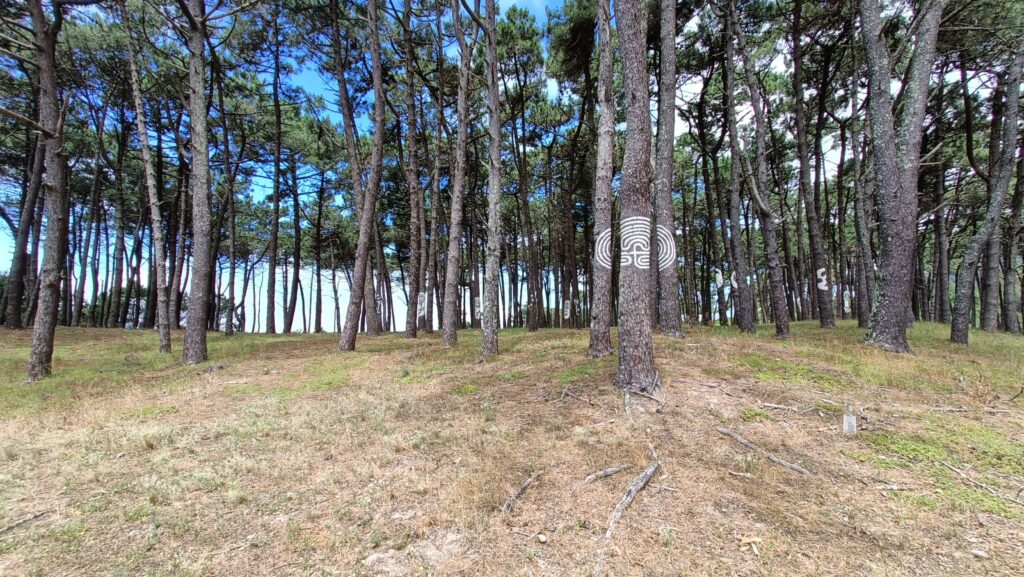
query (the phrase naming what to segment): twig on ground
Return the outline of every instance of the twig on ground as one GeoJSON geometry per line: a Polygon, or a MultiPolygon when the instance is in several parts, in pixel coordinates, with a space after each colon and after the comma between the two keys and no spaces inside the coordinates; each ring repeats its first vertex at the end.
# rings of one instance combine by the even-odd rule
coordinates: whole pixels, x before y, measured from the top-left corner
{"type": "Polygon", "coordinates": [[[795,412],[799,410],[799,408],[794,406],[782,405],[770,403],[765,402],[761,404],[762,407],[767,408],[782,410],[794,411],[795,412]]]}
{"type": "Polygon", "coordinates": [[[53,511],[51,510],[45,510],[37,512],[28,515],[0,529],[0,536],[22,525],[30,522],[53,511]]]}
{"type": "Polygon", "coordinates": [[[721,385],[718,383],[700,383],[700,385],[705,387],[712,388],[719,388],[721,385]]]}
{"type": "Polygon", "coordinates": [[[536,480],[541,475],[542,471],[538,471],[527,478],[521,486],[511,495],[508,498],[502,506],[502,513],[506,514],[511,511],[512,508],[518,500],[525,492],[536,480]]]}
{"type": "Polygon", "coordinates": [[[566,387],[563,391],[561,397],[563,399],[567,396],[580,401],[585,402],[592,406],[599,406],[589,398],[585,399],[573,393],[566,387]]]}
{"type": "Polygon", "coordinates": [[[998,498],[1004,499],[1021,506],[1024,506],[1024,502],[1020,501],[1015,497],[1010,497],[1000,493],[991,487],[972,478],[964,472],[945,461],[938,461],[938,463],[955,473],[968,483],[998,498]]]}
{"type": "Polygon", "coordinates": [[[746,448],[753,451],[763,453],[771,461],[800,474],[811,474],[808,470],[797,464],[789,462],[776,455],[749,441],[739,434],[729,429],[717,426],[716,430],[720,433],[731,437],[746,448]]]}
{"type": "Polygon", "coordinates": [[[1022,386],[1018,392],[1006,401],[1008,402],[1012,402],[1024,395],[1024,386],[1022,386]]]}
{"type": "Polygon", "coordinates": [[[733,476],[745,478],[751,478],[754,476],[753,475],[749,473],[730,471],[727,473],[733,476]]]}
{"type": "Polygon", "coordinates": [[[635,394],[653,401],[659,404],[658,409],[657,407],[656,412],[660,412],[664,408],[667,403],[667,400],[658,398],[652,395],[639,391],[633,391],[633,394],[635,394]]]}
{"type": "Polygon", "coordinates": [[[584,483],[591,483],[597,480],[609,477],[632,467],[632,464],[623,464],[598,471],[589,475],[584,479],[584,483]]]}

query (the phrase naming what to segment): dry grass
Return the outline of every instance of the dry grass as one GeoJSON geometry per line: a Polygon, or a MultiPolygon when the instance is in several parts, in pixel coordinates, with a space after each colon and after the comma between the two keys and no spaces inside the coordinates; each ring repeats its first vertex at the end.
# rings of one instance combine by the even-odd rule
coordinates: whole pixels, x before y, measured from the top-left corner
{"type": "Polygon", "coordinates": [[[974,487],[936,463],[945,461],[1009,498],[1024,485],[1024,399],[1005,401],[1024,384],[1024,339],[1001,335],[973,335],[970,351],[945,344],[943,328],[920,323],[912,335],[916,356],[892,356],[862,345],[856,328],[846,324],[832,333],[799,323],[791,341],[700,328],[681,341],[655,340],[668,403],[659,413],[655,403],[634,397],[635,425],[624,415],[622,398],[612,385],[616,359],[588,360],[586,331],[503,332],[500,358],[478,365],[479,335],[465,331],[456,350],[443,350],[436,339],[361,338],[357,353],[337,354],[333,336],[211,336],[212,368],[188,368],[153,353],[155,337],[137,332],[61,330],[56,377],[39,385],[19,383],[29,335],[0,332],[0,529],[25,521],[0,533],[0,575],[590,575],[611,510],[654,446],[663,467],[618,524],[607,566],[614,575],[1016,575],[1024,552],[1024,508],[974,487]],[[723,425],[812,472],[801,476],[771,463],[714,430],[723,425]],[[855,439],[840,435],[841,406],[851,404],[866,427],[855,439]],[[628,461],[636,467],[590,485],[582,481],[591,472],[628,461]],[[507,514],[500,510],[507,497],[535,472],[543,472],[507,514]]]}

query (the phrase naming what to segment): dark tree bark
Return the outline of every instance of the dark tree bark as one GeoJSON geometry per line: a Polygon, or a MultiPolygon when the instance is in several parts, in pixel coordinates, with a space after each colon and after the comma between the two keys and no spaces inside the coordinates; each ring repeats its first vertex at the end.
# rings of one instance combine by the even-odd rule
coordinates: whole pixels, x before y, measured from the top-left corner
{"type": "Polygon", "coordinates": [[[413,68],[414,48],[412,33],[412,0],[405,0],[403,19],[404,60],[405,72],[407,120],[406,133],[408,159],[405,168],[406,179],[409,189],[410,220],[409,247],[410,251],[409,264],[409,288],[408,292],[405,337],[417,338],[417,321],[419,316],[420,268],[420,260],[422,229],[420,218],[421,211],[419,203],[421,197],[417,145],[417,116],[415,72],[413,68]]]}
{"type": "Polygon", "coordinates": [[[663,334],[677,338],[682,336],[679,301],[678,260],[676,256],[676,229],[672,195],[673,185],[676,67],[676,0],[661,0],[660,22],[661,32],[657,146],[655,176],[655,197],[656,213],[655,234],[657,265],[654,269],[658,280],[657,303],[657,325],[663,334]]]}
{"type": "Polygon", "coordinates": [[[1017,164],[1017,177],[1014,194],[1011,203],[1011,212],[1004,241],[1005,274],[1003,303],[1004,331],[1012,333],[1021,333],[1021,324],[1019,316],[1021,307],[1019,287],[1019,277],[1020,243],[1024,226],[1024,154],[1020,154],[1017,164]]]}
{"type": "Polygon", "coordinates": [[[898,126],[893,113],[893,100],[890,90],[892,66],[882,30],[881,11],[879,0],[859,0],[863,40],[866,49],[870,92],[869,119],[873,141],[875,183],[879,218],[880,246],[878,296],[868,339],[870,343],[891,352],[910,352],[907,338],[913,270],[913,258],[917,229],[917,182],[922,128],[931,70],[935,61],[936,41],[945,0],[938,0],[922,5],[921,12],[916,14],[917,32],[906,82],[898,126]]]}
{"type": "MultiPolygon", "coordinates": [[[[35,58],[39,81],[38,110],[38,124],[46,130],[39,136],[45,143],[44,171],[41,184],[41,193],[44,197],[48,226],[44,248],[45,254],[41,273],[38,281],[39,291],[26,380],[33,381],[49,376],[51,369],[55,331],[59,313],[61,278],[67,247],[69,196],[67,186],[67,157],[62,148],[61,129],[62,123],[57,81],[56,46],[63,19],[61,5],[54,6],[53,22],[48,21],[44,13],[41,0],[30,0],[28,6],[35,42],[35,58]]],[[[20,305],[15,311],[15,315],[20,315],[20,305]]]]}
{"type": "MultiPolygon", "coordinates": [[[[353,285],[347,310],[345,322],[338,348],[343,351],[355,351],[355,343],[359,325],[360,311],[365,304],[368,327],[375,327],[379,332],[379,321],[376,317],[376,311],[373,295],[368,299],[364,298],[366,291],[360,291],[358,287],[366,287],[371,270],[367,263],[370,257],[371,234],[374,228],[376,201],[379,187],[384,141],[384,96],[376,0],[369,0],[368,6],[369,32],[374,93],[374,130],[371,160],[371,174],[365,190],[359,212],[359,229],[353,285]]],[[[347,88],[342,84],[339,89],[344,95],[342,100],[347,100],[347,88]]],[[[353,179],[357,181],[360,177],[358,172],[353,172],[353,179]]],[[[339,79],[339,83],[345,82],[343,73],[339,79]]],[[[355,151],[354,138],[350,152],[355,151]]],[[[354,124],[345,131],[354,130],[354,124]]]]}
{"type": "MultiPolygon", "coordinates": [[[[747,333],[752,333],[756,330],[752,292],[748,282],[749,274],[746,252],[742,242],[740,219],[742,176],[742,159],[743,152],[740,146],[736,116],[735,49],[734,40],[737,23],[734,6],[731,2],[725,17],[725,36],[726,48],[723,62],[725,82],[724,99],[725,115],[729,137],[730,151],[729,215],[728,224],[732,258],[730,279],[735,320],[741,331],[747,333]]],[[[754,90],[752,97],[758,93],[754,90]]]]}
{"type": "Polygon", "coordinates": [[[989,205],[982,222],[968,243],[960,265],[951,328],[951,342],[967,346],[970,318],[974,305],[974,289],[975,275],[983,249],[992,237],[997,228],[1013,173],[1017,148],[1019,103],[1021,74],[1024,67],[1024,43],[1017,50],[1010,68],[1001,83],[1005,82],[1005,89],[995,91],[1005,94],[1004,117],[1000,138],[999,155],[989,175],[991,179],[989,205]]]}
{"type": "Polygon", "coordinates": [[[650,162],[651,134],[647,69],[646,64],[647,4],[642,0],[619,0],[616,5],[616,18],[619,32],[627,126],[620,197],[621,213],[619,293],[622,297],[619,307],[619,364],[617,384],[620,388],[650,393],[659,387],[659,378],[654,366],[653,357],[650,278],[651,203],[650,162]]]}
{"type": "Polygon", "coordinates": [[[472,50],[466,39],[460,12],[459,0],[452,0],[452,8],[455,33],[460,49],[459,81],[457,99],[457,115],[458,121],[452,185],[450,216],[448,235],[449,243],[446,261],[444,306],[442,325],[442,344],[448,348],[457,344],[457,330],[459,322],[459,304],[460,298],[459,283],[460,275],[463,209],[466,165],[467,135],[469,121],[468,102],[472,50]]]}
{"type": "Polygon", "coordinates": [[[487,240],[485,270],[485,281],[481,323],[483,328],[482,357],[498,354],[499,309],[498,305],[500,285],[500,256],[502,239],[501,222],[501,171],[500,142],[501,134],[496,31],[497,19],[496,0],[486,0],[487,19],[485,32],[486,38],[488,113],[489,156],[488,179],[487,240]]]}
{"type": "Polygon", "coordinates": [[[189,21],[188,47],[189,51],[189,108],[192,169],[191,173],[193,252],[188,317],[183,348],[183,363],[194,364],[206,361],[208,357],[206,336],[211,274],[211,234],[209,152],[208,145],[205,47],[206,43],[205,10],[205,0],[188,0],[187,7],[182,0],[178,0],[189,21]]]}
{"type": "Polygon", "coordinates": [[[614,103],[612,94],[614,57],[610,23],[611,19],[610,0],[598,0],[597,23],[600,55],[597,93],[600,112],[598,130],[596,169],[593,204],[595,240],[594,247],[593,284],[591,288],[593,299],[591,310],[591,325],[588,357],[600,358],[611,354],[610,325],[611,321],[612,245],[612,190],[615,120],[614,103]],[[601,250],[607,251],[606,260],[596,260],[601,250]]]}

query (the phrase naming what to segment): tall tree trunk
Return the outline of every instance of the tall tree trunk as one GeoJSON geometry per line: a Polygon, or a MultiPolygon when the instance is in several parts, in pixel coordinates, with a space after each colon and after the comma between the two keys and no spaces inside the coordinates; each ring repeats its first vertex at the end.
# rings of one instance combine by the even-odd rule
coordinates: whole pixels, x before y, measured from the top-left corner
{"type": "MultiPolygon", "coordinates": [[[[755,77],[746,45],[744,35],[738,21],[735,0],[730,0],[730,18],[738,49],[743,65],[748,90],[750,94],[755,124],[755,147],[756,167],[751,171],[746,157],[738,145],[738,139],[735,135],[735,109],[731,107],[727,112],[730,117],[731,131],[737,142],[734,154],[748,170],[751,193],[757,205],[771,285],[772,305],[777,337],[789,337],[789,314],[783,270],[779,257],[779,251],[776,231],[778,226],[783,221],[772,210],[768,196],[768,188],[765,116],[760,89],[755,77]]],[[[730,102],[735,107],[735,101],[730,102]]]]}
{"type": "MultiPolygon", "coordinates": [[[[802,10],[802,0],[795,0],[793,4],[793,19],[791,40],[793,67],[792,80],[794,99],[794,112],[799,163],[800,185],[807,217],[807,226],[812,262],[815,273],[816,298],[820,327],[835,328],[831,299],[831,280],[828,275],[828,269],[823,244],[821,228],[815,195],[811,190],[806,111],[804,102],[802,72],[803,65],[801,16],[802,10]]],[[[819,90],[825,90],[823,85],[819,90]]]]}
{"type": "Polygon", "coordinates": [[[893,99],[890,91],[892,66],[883,35],[879,0],[859,0],[863,39],[867,55],[870,94],[869,113],[873,146],[881,247],[879,265],[878,300],[872,319],[869,342],[886,350],[896,352],[910,352],[906,334],[909,323],[909,311],[913,271],[913,256],[917,231],[917,182],[923,121],[930,77],[935,58],[936,41],[945,0],[937,0],[922,5],[920,13],[916,14],[917,34],[907,78],[898,127],[893,112],[893,99]]]}
{"type": "Polygon", "coordinates": [[[616,10],[625,93],[627,127],[620,197],[621,213],[619,294],[623,296],[619,308],[619,363],[617,385],[624,389],[651,393],[659,387],[659,379],[653,361],[650,278],[651,203],[650,162],[651,134],[647,69],[646,64],[647,4],[642,0],[618,0],[616,10]]]}
{"type": "Polygon", "coordinates": [[[500,153],[501,139],[500,106],[498,85],[497,34],[497,13],[496,0],[487,0],[486,5],[487,18],[485,34],[486,38],[488,118],[489,154],[488,182],[487,231],[484,292],[483,298],[481,323],[483,330],[482,357],[498,354],[499,305],[500,275],[500,256],[502,239],[501,222],[501,158],[500,153]]]}
{"type": "Polygon", "coordinates": [[[208,307],[210,297],[211,261],[210,183],[207,120],[206,67],[205,47],[206,37],[204,0],[188,0],[187,12],[190,24],[188,40],[189,58],[189,110],[191,141],[192,173],[191,177],[193,250],[188,319],[183,348],[183,363],[196,364],[208,359],[206,336],[208,307]]]}
{"type": "Polygon", "coordinates": [[[597,93],[600,112],[598,128],[596,169],[593,204],[595,238],[592,294],[591,325],[588,356],[592,358],[601,358],[612,353],[610,336],[612,265],[612,190],[615,120],[614,102],[612,94],[614,57],[610,23],[611,19],[610,0],[598,0],[597,22],[600,54],[597,93]],[[603,255],[599,261],[597,255],[603,255]]]}
{"type": "Polygon", "coordinates": [[[676,72],[676,0],[661,0],[660,24],[661,28],[661,46],[658,106],[658,124],[655,178],[655,233],[657,266],[654,270],[658,281],[658,293],[657,326],[663,334],[677,338],[682,336],[679,301],[678,260],[676,256],[676,229],[672,196],[673,182],[676,72]]]}
{"type": "Polygon", "coordinates": [[[412,35],[412,0],[405,0],[403,18],[404,61],[405,69],[407,123],[406,130],[408,159],[405,168],[406,178],[409,188],[410,226],[409,247],[410,251],[409,266],[409,282],[405,334],[406,338],[416,338],[419,313],[420,272],[422,227],[420,219],[421,210],[419,204],[421,196],[417,144],[417,117],[415,72],[413,68],[414,46],[412,35]]]}
{"type": "MultiPolygon", "coordinates": [[[[44,13],[41,0],[29,0],[28,7],[32,23],[35,43],[35,61],[37,66],[39,87],[38,106],[38,122],[46,131],[39,136],[45,143],[44,174],[41,185],[41,192],[44,196],[48,227],[45,243],[45,256],[41,273],[38,281],[39,291],[26,380],[35,381],[50,375],[60,296],[61,275],[64,265],[67,240],[69,195],[67,185],[67,158],[61,143],[61,114],[57,84],[56,45],[62,22],[61,5],[54,6],[54,22],[48,22],[44,13]]],[[[14,312],[20,316],[20,305],[14,312]]]]}
{"type": "MultiPolygon", "coordinates": [[[[975,275],[982,251],[997,228],[1013,173],[1017,148],[1019,103],[1021,74],[1024,67],[1024,43],[1017,48],[1011,67],[1005,77],[1005,116],[1000,137],[999,156],[989,175],[992,181],[989,205],[982,222],[967,245],[960,267],[951,328],[951,342],[967,345],[970,319],[974,306],[973,292],[975,275]]],[[[998,291],[995,296],[998,301],[998,291]]]]}
{"type": "Polygon", "coordinates": [[[460,297],[459,287],[462,228],[467,146],[469,83],[471,63],[471,49],[466,40],[458,0],[452,0],[453,19],[456,38],[460,49],[459,81],[457,99],[457,115],[458,121],[452,186],[449,229],[448,233],[449,243],[446,262],[444,305],[442,327],[442,344],[447,347],[454,346],[457,342],[457,332],[459,316],[458,305],[460,297]]]}
{"type": "Polygon", "coordinates": [[[1011,212],[1004,240],[1004,251],[1005,269],[1003,305],[1004,331],[1012,333],[1021,333],[1020,308],[1019,277],[1020,242],[1024,225],[1024,182],[1024,154],[1020,154],[1017,164],[1017,177],[1014,194],[1011,203],[1011,212]]]}
{"type": "MultiPolygon", "coordinates": [[[[743,153],[740,146],[736,116],[735,50],[734,39],[737,24],[734,6],[730,3],[725,19],[726,32],[725,36],[726,46],[723,63],[725,80],[724,104],[732,161],[730,165],[730,190],[728,227],[732,257],[730,281],[733,293],[731,297],[734,304],[735,321],[742,332],[752,333],[756,330],[752,292],[748,283],[749,275],[746,253],[742,241],[740,222],[742,171],[741,157],[743,153]]],[[[751,99],[757,95],[756,88],[751,99]]]]}
{"type": "MultiPolygon", "coordinates": [[[[342,351],[354,351],[361,310],[365,305],[368,328],[375,327],[379,332],[379,327],[373,294],[367,300],[365,288],[361,293],[358,287],[365,287],[372,271],[368,265],[374,225],[376,201],[379,187],[384,141],[384,96],[377,9],[376,0],[368,0],[369,33],[374,93],[374,130],[371,159],[371,175],[364,192],[359,212],[359,228],[353,284],[339,346],[342,351]]],[[[354,153],[354,128],[349,117],[346,121],[347,139],[352,138],[350,153],[354,153]]],[[[347,88],[344,84],[344,74],[339,74],[339,82],[344,102],[348,99],[347,88]]],[[[361,178],[359,172],[353,170],[353,180],[361,178]]],[[[356,154],[350,154],[350,159],[356,159],[356,154]]],[[[347,112],[351,114],[351,106],[347,112]]]]}

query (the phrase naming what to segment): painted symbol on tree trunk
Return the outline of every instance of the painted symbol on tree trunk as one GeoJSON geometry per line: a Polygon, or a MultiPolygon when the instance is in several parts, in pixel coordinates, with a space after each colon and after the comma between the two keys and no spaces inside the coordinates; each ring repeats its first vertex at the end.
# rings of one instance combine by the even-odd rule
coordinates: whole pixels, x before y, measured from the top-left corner
{"type": "Polygon", "coordinates": [[[659,269],[665,269],[671,267],[676,264],[676,253],[675,238],[670,229],[662,225],[657,225],[656,231],[658,246],[658,263],[659,269]]]}
{"type": "Polygon", "coordinates": [[[563,304],[563,319],[568,320],[572,312],[570,308],[571,304],[569,300],[565,300],[563,304]]]}
{"type": "Polygon", "coordinates": [[[610,228],[601,232],[597,237],[595,243],[595,260],[598,265],[609,270],[612,269],[612,249],[611,245],[612,235],[612,230],[610,228]]]}
{"type": "Polygon", "coordinates": [[[720,287],[723,286],[724,280],[723,276],[722,271],[718,269],[714,269],[715,271],[715,278],[716,286],[720,287]]]}
{"type": "Polygon", "coordinates": [[[426,293],[420,292],[417,299],[417,309],[418,311],[417,318],[425,318],[426,310],[426,293]]]}
{"type": "Polygon", "coordinates": [[[829,290],[827,274],[827,271],[824,267],[817,270],[817,279],[818,277],[817,288],[820,290],[825,291],[829,290]]]}
{"type": "Polygon", "coordinates": [[[620,266],[634,266],[639,269],[645,270],[650,268],[651,246],[650,247],[651,223],[650,218],[642,217],[630,217],[622,220],[620,245],[621,249],[620,266]]]}
{"type": "Polygon", "coordinates": [[[737,289],[738,288],[738,284],[736,280],[736,275],[735,271],[731,273],[730,278],[730,284],[733,289],[737,289]]]}

